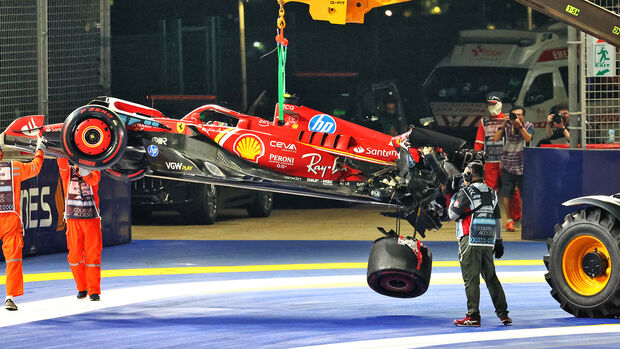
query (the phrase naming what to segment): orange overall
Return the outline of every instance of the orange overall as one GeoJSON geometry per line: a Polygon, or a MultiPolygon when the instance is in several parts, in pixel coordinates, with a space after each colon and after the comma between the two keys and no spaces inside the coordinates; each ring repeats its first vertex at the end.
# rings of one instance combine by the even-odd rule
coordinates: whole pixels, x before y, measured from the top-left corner
{"type": "MultiPolygon", "coordinates": [[[[39,150],[35,153],[34,159],[30,162],[24,163],[17,161],[11,161],[12,169],[12,190],[14,209],[9,211],[4,208],[0,214],[0,237],[2,240],[2,248],[6,263],[6,292],[7,296],[19,296],[23,294],[22,254],[23,240],[20,202],[21,204],[21,182],[38,175],[41,170],[44,159],[44,155],[43,151],[39,150]]],[[[3,179],[7,178],[5,172],[0,175],[3,179]]]]}
{"type": "MultiPolygon", "coordinates": [[[[67,257],[78,291],[88,290],[88,294],[100,294],[100,273],[102,244],[101,225],[101,221],[99,217],[82,219],[80,218],[66,218],[67,226],[67,247],[69,252],[67,257]]],[[[69,198],[69,187],[72,169],[67,159],[58,159],[59,172],[62,180],[65,193],[65,203],[69,198]]],[[[91,171],[88,175],[81,177],[87,185],[91,188],[97,212],[99,207],[98,186],[101,176],[99,171],[91,171]]],[[[64,214],[67,216],[67,210],[64,214]]]]}

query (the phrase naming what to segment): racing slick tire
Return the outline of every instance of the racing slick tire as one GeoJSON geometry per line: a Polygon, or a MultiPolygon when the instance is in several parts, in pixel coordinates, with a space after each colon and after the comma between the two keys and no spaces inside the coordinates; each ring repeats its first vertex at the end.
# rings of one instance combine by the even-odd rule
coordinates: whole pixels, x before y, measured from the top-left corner
{"type": "Polygon", "coordinates": [[[548,271],[544,276],[551,288],[550,294],[559,302],[562,309],[576,317],[601,318],[612,318],[620,316],[620,222],[606,211],[596,207],[589,207],[566,215],[562,224],[556,224],[554,237],[549,239],[547,245],[549,254],[543,258],[548,271]]]}
{"type": "Polygon", "coordinates": [[[368,265],[367,274],[367,281],[369,286],[376,292],[387,296],[401,298],[411,298],[419,296],[425,293],[428,288],[430,282],[432,263],[432,255],[430,251],[426,246],[422,245],[420,249],[422,256],[422,263],[418,271],[418,258],[411,248],[405,245],[401,245],[397,243],[397,239],[390,237],[383,237],[375,241],[371,249],[368,265]]]}
{"type": "Polygon", "coordinates": [[[198,224],[209,225],[214,224],[216,221],[219,203],[218,194],[218,190],[217,186],[209,184],[203,184],[200,192],[200,196],[196,201],[195,199],[198,209],[193,212],[194,222],[198,224]]]}
{"type": "Polygon", "coordinates": [[[273,207],[273,193],[269,192],[261,191],[257,191],[255,200],[246,207],[247,212],[250,217],[262,218],[267,217],[271,214],[273,207]]]}
{"type": "Polygon", "coordinates": [[[124,124],[117,114],[105,107],[96,105],[88,105],[75,109],[66,119],[62,128],[61,140],[63,149],[73,163],[89,169],[100,170],[112,167],[124,154],[127,138],[124,124]]]}
{"type": "Polygon", "coordinates": [[[104,173],[113,179],[121,181],[135,181],[145,177],[147,173],[148,163],[146,152],[132,151],[126,151],[125,156],[121,159],[111,168],[105,169],[104,173]]]}

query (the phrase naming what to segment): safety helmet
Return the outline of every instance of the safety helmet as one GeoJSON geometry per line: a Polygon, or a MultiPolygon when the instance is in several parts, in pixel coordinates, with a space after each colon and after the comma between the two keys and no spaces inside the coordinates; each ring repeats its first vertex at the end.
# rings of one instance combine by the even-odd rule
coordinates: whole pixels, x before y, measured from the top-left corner
{"type": "Polygon", "coordinates": [[[502,106],[502,102],[500,98],[496,96],[489,96],[487,99],[487,107],[491,115],[496,116],[500,114],[501,112],[502,106]]]}

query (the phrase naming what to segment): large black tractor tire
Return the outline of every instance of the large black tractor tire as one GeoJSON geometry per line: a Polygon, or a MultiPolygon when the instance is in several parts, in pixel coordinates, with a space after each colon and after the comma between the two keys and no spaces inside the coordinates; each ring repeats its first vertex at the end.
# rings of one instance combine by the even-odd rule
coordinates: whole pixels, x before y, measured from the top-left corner
{"type": "Polygon", "coordinates": [[[371,249],[368,265],[367,274],[367,281],[369,286],[376,292],[387,296],[401,298],[410,298],[417,297],[423,294],[427,291],[430,281],[432,265],[432,256],[430,250],[423,245],[420,250],[422,254],[422,263],[418,271],[418,258],[409,246],[398,244],[396,238],[384,237],[375,241],[371,249]]]}
{"type": "Polygon", "coordinates": [[[127,142],[126,130],[124,124],[117,114],[103,106],[93,105],[88,105],[79,108],[72,112],[66,119],[63,125],[61,138],[63,149],[73,163],[86,168],[100,170],[112,167],[123,155],[127,142]]]}
{"type": "Polygon", "coordinates": [[[147,173],[148,163],[146,152],[132,151],[126,151],[125,156],[121,159],[111,168],[106,169],[104,172],[110,177],[116,180],[123,181],[135,181],[145,177],[147,173]]]}
{"type": "Polygon", "coordinates": [[[250,217],[254,217],[261,218],[267,217],[271,214],[273,207],[273,193],[270,192],[258,191],[255,199],[252,203],[248,205],[246,209],[250,217]]]}
{"type": "Polygon", "coordinates": [[[612,318],[620,316],[620,222],[606,211],[595,207],[591,207],[566,215],[562,224],[555,225],[555,236],[547,242],[549,254],[543,258],[548,271],[545,275],[545,279],[551,287],[551,294],[560,304],[561,308],[577,317],[600,318],[612,318]]]}
{"type": "Polygon", "coordinates": [[[209,184],[201,185],[200,196],[194,200],[198,209],[191,213],[192,219],[196,224],[209,225],[214,224],[216,221],[219,203],[217,186],[209,184]]]}

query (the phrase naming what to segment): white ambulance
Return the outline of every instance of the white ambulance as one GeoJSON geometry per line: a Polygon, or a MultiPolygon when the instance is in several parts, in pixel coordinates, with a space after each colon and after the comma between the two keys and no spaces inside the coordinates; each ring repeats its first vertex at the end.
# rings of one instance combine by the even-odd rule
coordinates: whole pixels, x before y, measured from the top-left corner
{"type": "Polygon", "coordinates": [[[425,90],[431,106],[436,127],[443,132],[459,136],[473,145],[476,130],[481,118],[488,115],[485,98],[492,95],[500,97],[503,102],[503,111],[507,113],[512,105],[520,105],[526,109],[526,120],[535,123],[536,133],[531,145],[535,145],[540,139],[545,138],[545,122],[551,108],[559,103],[568,103],[568,53],[566,39],[567,26],[558,22],[539,31],[513,30],[468,30],[460,32],[459,42],[448,56],[443,59],[433,70],[424,83],[425,90]]]}

